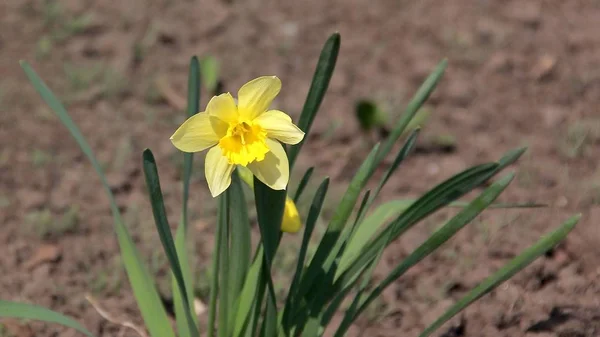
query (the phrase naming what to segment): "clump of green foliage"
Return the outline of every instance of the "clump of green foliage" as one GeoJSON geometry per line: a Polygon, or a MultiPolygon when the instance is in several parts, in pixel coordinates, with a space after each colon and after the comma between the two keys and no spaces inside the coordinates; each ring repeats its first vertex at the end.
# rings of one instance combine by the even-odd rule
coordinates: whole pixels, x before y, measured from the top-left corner
{"type": "MultiPolygon", "coordinates": [[[[495,162],[479,164],[456,174],[414,200],[393,200],[378,206],[374,202],[386,184],[415,146],[420,128],[410,129],[416,115],[441,78],[447,65],[444,59],[433,71],[418,90],[400,117],[381,143],[375,144],[349,183],[312,257],[307,256],[309,244],[330,185],[328,177],[323,180],[314,194],[308,214],[304,214],[304,234],[296,237],[300,244],[292,280],[283,298],[276,292],[273,279],[273,262],[280,250],[281,236],[280,228],[287,192],[272,190],[257,179],[253,181],[254,200],[261,240],[255,245],[251,243],[249,212],[242,179],[235,173],[230,187],[219,197],[214,250],[210,276],[210,295],[207,326],[199,326],[193,306],[194,274],[187,247],[189,182],[192,171],[192,154],[183,154],[183,201],[179,225],[173,237],[168,223],[155,158],[150,150],[143,151],[142,162],[157,230],[172,271],[176,331],[172,326],[155,286],[155,282],[144,263],[126,227],[101,167],[87,142],[61,103],[27,63],[21,63],[25,72],[42,97],[68,129],[96,170],[111,201],[115,230],[124,266],[149,334],[155,337],[185,337],[198,337],[203,330],[208,337],[285,336],[321,337],[343,303],[349,303],[338,326],[332,330],[335,337],[343,337],[355,320],[377,301],[382,292],[411,268],[433,252],[487,208],[500,206],[494,202],[513,180],[513,172],[492,180],[522,155],[525,149],[510,150],[495,162]],[[432,233],[427,239],[380,280],[373,279],[373,272],[386,249],[408,230],[435,212],[447,206],[460,207],[460,211],[432,233]],[[367,183],[373,179],[376,170],[390,154],[394,159],[372,190],[366,190],[367,183]],[[464,203],[457,199],[483,186],[487,186],[473,199],[464,203]],[[399,150],[393,151],[404,134],[406,138],[399,150]]],[[[562,240],[578,221],[579,216],[574,216],[513,259],[466,294],[421,333],[421,337],[428,336],[453,316],[512,276],[562,240]]],[[[292,170],[304,143],[308,141],[312,125],[334,70],[340,45],[340,34],[333,34],[324,45],[298,124],[307,136],[304,141],[286,149],[292,170]]],[[[20,303],[0,301],[0,316],[34,319],[62,324],[76,329],[90,336],[94,336],[76,321],[44,308],[20,303]]],[[[194,56],[190,66],[187,117],[199,112],[200,64],[194,56]]],[[[303,175],[293,199],[298,200],[312,176],[312,167],[303,175]]],[[[212,78],[209,83],[216,85],[212,78]]]]}

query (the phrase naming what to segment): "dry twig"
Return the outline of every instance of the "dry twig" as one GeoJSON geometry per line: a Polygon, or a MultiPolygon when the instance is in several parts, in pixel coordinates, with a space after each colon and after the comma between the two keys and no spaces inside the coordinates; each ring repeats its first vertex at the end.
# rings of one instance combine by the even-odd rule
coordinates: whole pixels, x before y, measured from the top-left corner
{"type": "Polygon", "coordinates": [[[148,336],[143,328],[141,328],[129,321],[121,320],[115,318],[103,309],[100,306],[96,300],[90,295],[86,293],[85,297],[88,302],[92,305],[99,315],[109,322],[121,326],[122,328],[118,336],[123,336],[125,329],[123,328],[128,328],[133,330],[141,337],[148,337],[148,336]]]}

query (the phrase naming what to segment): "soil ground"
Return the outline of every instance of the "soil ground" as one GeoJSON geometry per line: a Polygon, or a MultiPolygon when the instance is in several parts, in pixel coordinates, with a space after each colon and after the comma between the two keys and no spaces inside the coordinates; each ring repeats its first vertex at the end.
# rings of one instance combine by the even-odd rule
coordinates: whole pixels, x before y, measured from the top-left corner
{"type": "MultiPolygon", "coordinates": [[[[211,55],[219,60],[225,90],[232,91],[256,76],[276,73],[284,84],[275,105],[298,118],[322,44],[333,31],[341,32],[342,45],[335,75],[298,167],[316,166],[317,177],[332,176],[335,187],[331,198],[338,198],[358,162],[367,154],[367,137],[360,134],[353,107],[360,97],[378,101],[394,120],[420,83],[442,58],[450,60],[446,75],[427,105],[432,114],[422,133],[421,150],[404,163],[380,199],[415,197],[463,168],[499,158],[506,151],[526,144],[530,150],[513,169],[518,175],[500,201],[547,203],[547,209],[490,210],[388,289],[378,304],[358,321],[350,335],[377,336],[415,336],[464,293],[520,251],[573,214],[582,212],[582,221],[565,242],[447,324],[435,336],[600,336],[600,231],[600,114],[600,4],[596,1],[483,0],[421,1],[391,0],[372,1],[352,0],[286,2],[259,0],[217,1],[69,0],[63,1],[3,0],[0,9],[0,298],[39,304],[75,317],[99,336],[116,336],[121,328],[104,320],[84,298],[89,293],[113,316],[141,321],[120,263],[107,200],[94,172],[72,139],[27,82],[17,62],[26,58],[64,101],[105,168],[127,223],[159,282],[162,293],[169,294],[166,261],[158,249],[140,170],[141,151],[148,146],[156,154],[171,222],[176,223],[181,200],[180,155],[167,139],[184,118],[180,105],[186,91],[187,66],[191,55],[211,55]],[[453,151],[439,151],[429,145],[441,138],[453,140],[453,151]]],[[[212,245],[215,202],[208,195],[198,155],[191,200],[200,294],[206,294],[206,268],[212,245]]],[[[384,274],[451,214],[445,210],[407,233],[392,246],[377,272],[384,274]]],[[[19,336],[75,336],[74,332],[53,326],[4,321],[2,333],[19,336]]],[[[282,261],[280,275],[290,266],[282,261]]]]}

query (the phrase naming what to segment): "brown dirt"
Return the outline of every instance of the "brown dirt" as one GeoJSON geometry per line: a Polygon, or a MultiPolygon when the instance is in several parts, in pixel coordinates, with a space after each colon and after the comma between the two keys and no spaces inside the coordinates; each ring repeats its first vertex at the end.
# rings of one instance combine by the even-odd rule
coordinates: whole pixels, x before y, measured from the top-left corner
{"type": "MultiPolygon", "coordinates": [[[[71,0],[58,2],[5,0],[0,5],[0,156],[0,298],[41,304],[77,318],[99,336],[115,336],[120,328],[102,319],[83,297],[91,292],[109,313],[139,322],[138,313],[121,268],[107,200],[92,169],[68,134],[28,84],[16,61],[27,59],[65,102],[107,171],[127,221],[154,272],[166,280],[165,258],[154,249],[157,244],[139,167],[141,149],[151,147],[157,158],[171,220],[175,224],[180,203],[179,155],[167,139],[184,117],[173,102],[160,97],[155,80],[165,80],[177,95],[184,95],[189,56],[210,54],[220,59],[225,89],[233,91],[246,81],[261,74],[277,74],[285,84],[276,104],[297,118],[321,47],[329,33],[340,31],[343,40],[338,65],[312,136],[301,157],[301,166],[317,165],[318,176],[330,175],[343,187],[356,160],[367,154],[352,115],[354,100],[367,96],[385,104],[395,117],[420,83],[442,57],[450,59],[447,74],[429,103],[433,115],[422,136],[425,141],[437,135],[454,135],[457,149],[451,153],[420,152],[405,163],[386,191],[385,198],[415,196],[467,166],[498,158],[504,151],[526,144],[530,150],[515,169],[518,176],[501,201],[538,201],[552,206],[543,210],[490,210],[386,291],[380,304],[357,323],[351,335],[380,336],[414,336],[470,288],[512,256],[575,212],[583,212],[582,221],[565,243],[451,321],[436,336],[598,336],[599,287],[600,199],[600,118],[596,109],[600,104],[600,4],[592,1],[491,1],[487,0],[421,1],[308,1],[286,3],[275,1],[104,1],[71,0]]],[[[205,266],[210,254],[214,201],[208,197],[201,173],[194,178],[191,201],[199,266],[205,266]]],[[[406,234],[391,249],[378,271],[383,275],[450,214],[443,212],[406,234]]],[[[23,327],[13,321],[4,323],[6,329],[19,336],[74,336],[73,331],[40,324],[23,327]]],[[[168,293],[168,285],[161,280],[160,289],[168,293]]]]}

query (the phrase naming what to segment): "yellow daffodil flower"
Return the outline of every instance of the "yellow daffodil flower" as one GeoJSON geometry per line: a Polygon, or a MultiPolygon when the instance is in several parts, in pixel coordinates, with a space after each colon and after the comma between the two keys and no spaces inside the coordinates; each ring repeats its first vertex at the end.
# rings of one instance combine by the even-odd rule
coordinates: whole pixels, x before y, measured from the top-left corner
{"type": "Polygon", "coordinates": [[[282,190],[286,188],[289,178],[289,165],[286,153],[280,142],[288,144],[297,144],[303,139],[304,133],[295,125],[287,114],[278,110],[267,110],[281,88],[281,81],[276,76],[263,76],[248,82],[239,89],[237,104],[230,93],[221,94],[212,98],[208,104],[205,112],[200,112],[184,122],[170,138],[175,147],[184,152],[198,152],[210,148],[205,158],[205,174],[211,194],[215,198],[228,188],[231,182],[231,174],[237,165],[248,168],[259,180],[274,190],[282,190]]]}

